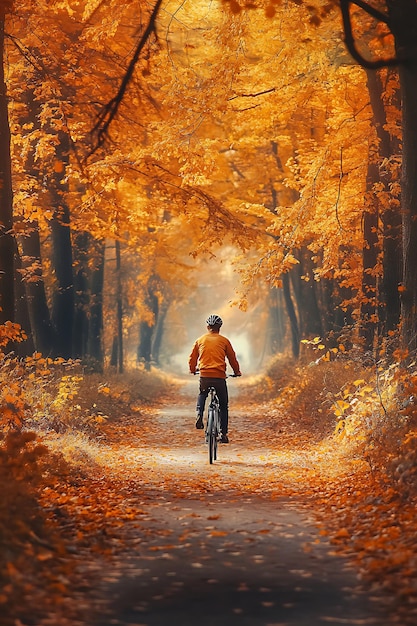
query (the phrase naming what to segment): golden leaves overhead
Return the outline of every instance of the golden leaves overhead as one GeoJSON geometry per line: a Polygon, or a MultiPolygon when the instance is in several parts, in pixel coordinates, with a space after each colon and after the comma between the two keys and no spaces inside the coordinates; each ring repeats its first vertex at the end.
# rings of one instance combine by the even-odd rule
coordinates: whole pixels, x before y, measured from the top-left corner
{"type": "MultiPolygon", "coordinates": [[[[11,47],[8,89],[17,106],[11,108],[14,154],[15,205],[21,231],[35,221],[46,235],[50,216],[49,192],[56,180],[71,210],[72,231],[87,231],[99,240],[118,238],[134,255],[140,249],[150,266],[137,268],[136,279],[143,285],[156,268],[165,277],[175,265],[179,291],[183,287],[184,265],[216,249],[226,242],[255,255],[237,258],[244,286],[263,283],[280,287],[283,273],[291,270],[299,250],[307,249],[314,267],[308,280],[334,279],[354,294],[359,290],[362,268],[362,225],[368,150],[375,140],[364,70],[351,64],[345,52],[334,3],[274,2],[167,2],[157,19],[157,38],[151,37],[137,62],[133,76],[109,133],[109,149],[84,160],[91,146],[90,131],[102,107],[114,97],[152,8],[141,2],[132,22],[132,3],[90,1],[72,7],[63,2],[53,6],[40,1],[34,8],[22,2],[11,32],[24,48],[11,47]],[[63,155],[59,153],[63,136],[67,144],[63,155]]],[[[388,121],[391,133],[398,132],[398,117],[391,99],[396,89],[395,79],[387,76],[384,99],[391,112],[388,121]]],[[[375,186],[374,191],[385,208],[398,201],[398,184],[388,189],[375,186]]],[[[394,156],[382,167],[398,172],[399,162],[394,156]]]]}

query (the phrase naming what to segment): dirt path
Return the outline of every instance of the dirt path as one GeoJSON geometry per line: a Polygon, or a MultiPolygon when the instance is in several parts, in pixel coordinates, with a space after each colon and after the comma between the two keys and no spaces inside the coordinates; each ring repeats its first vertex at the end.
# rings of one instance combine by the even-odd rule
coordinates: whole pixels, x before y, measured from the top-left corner
{"type": "MultiPolygon", "coordinates": [[[[107,448],[108,466],[129,485],[132,520],[123,526],[124,543],[130,548],[114,555],[111,569],[94,573],[96,617],[87,623],[97,626],[121,625],[126,626],[210,626],[250,626],[311,626],[329,624],[372,624],[386,626],[389,620],[381,611],[380,604],[372,601],[358,583],[357,575],[348,562],[335,555],[329,542],[319,531],[308,494],[318,474],[334,476],[338,470],[334,452],[317,442],[308,425],[294,424],[289,416],[266,415],[259,409],[244,409],[232,398],[230,444],[220,446],[218,461],[210,467],[203,433],[194,429],[194,386],[185,385],[173,403],[144,420],[127,419],[113,430],[114,443],[107,448]]],[[[90,564],[85,564],[87,577],[90,564]]]]}

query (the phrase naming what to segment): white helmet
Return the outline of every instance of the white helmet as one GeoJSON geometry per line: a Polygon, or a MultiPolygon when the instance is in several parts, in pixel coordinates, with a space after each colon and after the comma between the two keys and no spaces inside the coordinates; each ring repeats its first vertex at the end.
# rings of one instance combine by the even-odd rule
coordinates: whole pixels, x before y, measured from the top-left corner
{"type": "Polygon", "coordinates": [[[223,322],[222,323],[222,319],[218,316],[219,315],[213,314],[207,318],[206,323],[209,326],[221,326],[223,322]]]}

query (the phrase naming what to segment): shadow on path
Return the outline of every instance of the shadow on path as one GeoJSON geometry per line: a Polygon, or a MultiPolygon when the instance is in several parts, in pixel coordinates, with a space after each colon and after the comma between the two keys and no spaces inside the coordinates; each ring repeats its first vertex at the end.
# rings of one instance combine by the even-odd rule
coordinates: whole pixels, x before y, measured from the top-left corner
{"type": "MultiPolygon", "coordinates": [[[[267,442],[256,439],[250,455],[244,442],[220,447],[220,463],[209,467],[201,433],[190,430],[194,425],[193,399],[189,398],[189,407],[184,409],[185,396],[180,395],[178,406],[168,407],[160,412],[153,426],[151,441],[154,468],[146,487],[138,485],[138,506],[143,508],[142,517],[125,530],[130,552],[117,557],[113,570],[104,574],[96,590],[102,599],[100,615],[94,626],[238,626],[309,626],[351,624],[387,626],[389,620],[378,602],[372,600],[360,586],[355,572],[344,559],[334,554],[327,539],[321,536],[314,522],[314,513],[298,498],[292,499],[264,489],[266,472],[274,472],[274,464],[261,462],[265,455],[271,457],[273,450],[266,450],[267,442]],[[181,432],[189,435],[188,453],[193,457],[187,468],[183,448],[174,446],[181,432]],[[172,437],[172,464],[163,451],[158,454],[158,444],[164,449],[172,437]],[[198,488],[193,496],[192,481],[198,488]]],[[[141,459],[146,473],[146,454],[151,454],[145,440],[141,459]]],[[[245,428],[250,438],[250,419],[245,428]]]]}
{"type": "Polygon", "coordinates": [[[152,510],[153,530],[168,529],[173,532],[162,541],[154,539],[139,545],[137,551],[124,561],[122,580],[105,585],[106,596],[110,598],[108,618],[102,618],[96,623],[100,626],[114,624],[159,626],[171,624],[181,626],[238,626],[293,626],[313,626],[327,624],[371,624],[383,626],[388,622],[357,586],[356,576],[342,559],[329,554],[329,545],[318,538],[316,529],[310,520],[289,502],[264,503],[252,497],[231,504],[210,494],[205,500],[191,500],[172,502],[169,498],[152,510]]]}

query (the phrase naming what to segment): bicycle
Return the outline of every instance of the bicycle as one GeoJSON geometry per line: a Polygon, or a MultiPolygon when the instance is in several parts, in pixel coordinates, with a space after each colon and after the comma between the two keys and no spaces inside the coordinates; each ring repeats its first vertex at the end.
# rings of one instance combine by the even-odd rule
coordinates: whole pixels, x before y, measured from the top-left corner
{"type": "Polygon", "coordinates": [[[220,416],[219,405],[219,400],[216,391],[214,387],[209,387],[208,392],[210,396],[210,400],[208,408],[208,413],[206,433],[206,442],[208,443],[209,455],[209,463],[212,464],[214,460],[217,460],[217,449],[221,434],[220,416]]]}
{"type": "MultiPolygon", "coordinates": [[[[208,387],[208,394],[210,399],[208,409],[207,418],[206,439],[206,443],[208,443],[209,453],[209,463],[212,464],[217,458],[217,452],[218,444],[222,437],[220,417],[219,401],[215,387],[208,387]]],[[[227,376],[230,377],[235,378],[236,376],[234,374],[227,376]]]]}

